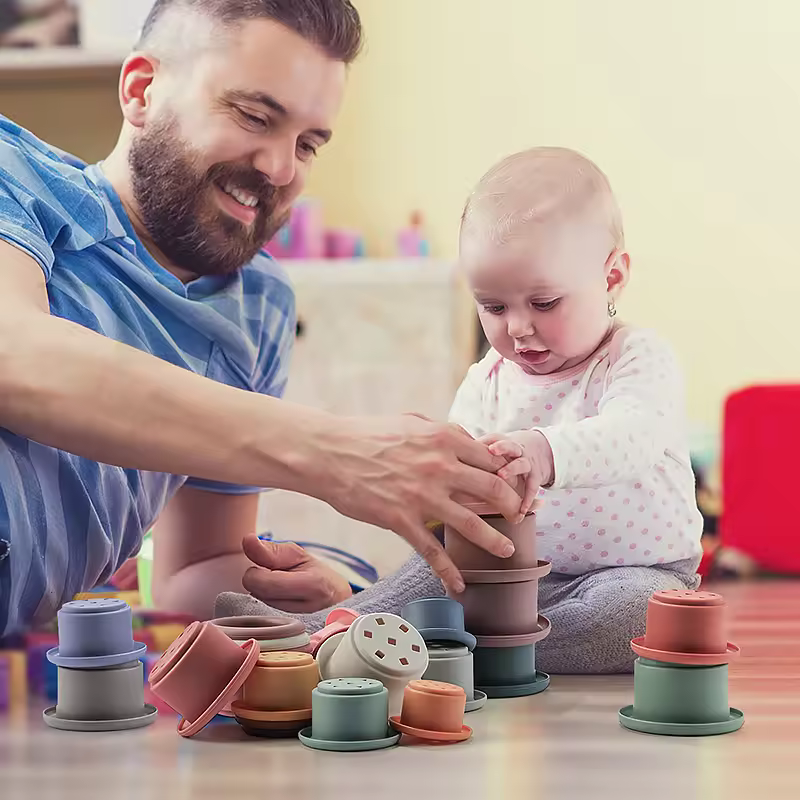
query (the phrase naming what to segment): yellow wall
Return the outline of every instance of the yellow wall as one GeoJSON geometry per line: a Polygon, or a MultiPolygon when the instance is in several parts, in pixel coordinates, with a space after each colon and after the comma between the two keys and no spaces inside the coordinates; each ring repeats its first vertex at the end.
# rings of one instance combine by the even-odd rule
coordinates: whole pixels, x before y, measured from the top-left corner
{"type": "Polygon", "coordinates": [[[610,175],[623,207],[635,273],[620,312],[632,321],[657,327],[673,341],[687,368],[692,419],[714,426],[726,391],[751,381],[800,378],[799,330],[800,273],[797,234],[800,211],[800,3],[785,0],[511,0],[358,0],[369,39],[369,51],[353,71],[348,101],[334,143],[319,165],[312,189],[325,200],[330,222],[361,225],[374,252],[389,253],[394,232],[416,206],[427,215],[435,254],[454,256],[458,216],[465,194],[484,169],[503,154],[535,144],[567,145],[588,153],[610,175]]]}

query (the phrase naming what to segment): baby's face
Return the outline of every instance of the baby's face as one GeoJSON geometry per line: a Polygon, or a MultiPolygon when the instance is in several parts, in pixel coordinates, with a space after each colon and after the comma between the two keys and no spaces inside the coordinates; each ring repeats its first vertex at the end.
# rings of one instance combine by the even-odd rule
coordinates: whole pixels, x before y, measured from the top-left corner
{"type": "Polygon", "coordinates": [[[502,357],[517,363],[530,374],[551,374],[579,364],[596,350],[610,330],[611,320],[608,314],[609,289],[613,244],[609,231],[601,225],[575,221],[534,223],[502,243],[494,242],[480,230],[480,221],[474,221],[461,233],[460,262],[473,292],[484,331],[489,342],[502,357]]]}

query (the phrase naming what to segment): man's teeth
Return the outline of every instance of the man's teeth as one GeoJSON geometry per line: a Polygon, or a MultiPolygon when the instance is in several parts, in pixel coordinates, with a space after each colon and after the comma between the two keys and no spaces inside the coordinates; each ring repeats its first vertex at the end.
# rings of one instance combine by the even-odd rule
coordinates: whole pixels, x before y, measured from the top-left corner
{"type": "Polygon", "coordinates": [[[224,191],[235,199],[242,205],[248,207],[256,207],[258,204],[258,199],[256,196],[249,193],[230,184],[224,187],[224,191]]]}

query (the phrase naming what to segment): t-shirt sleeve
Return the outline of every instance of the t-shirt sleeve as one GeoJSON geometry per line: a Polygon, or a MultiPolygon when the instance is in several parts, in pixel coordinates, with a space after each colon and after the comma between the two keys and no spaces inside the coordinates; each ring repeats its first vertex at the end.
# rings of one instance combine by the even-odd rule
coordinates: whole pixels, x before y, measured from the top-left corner
{"type": "Polygon", "coordinates": [[[63,159],[25,131],[4,118],[0,116],[0,238],[18,247],[37,261],[49,282],[57,249],[80,249],[97,240],[106,230],[106,215],[102,203],[90,186],[80,170],[66,163],[63,159]]]}
{"type": "Polygon", "coordinates": [[[681,369],[670,347],[652,332],[623,329],[615,336],[611,350],[611,361],[597,415],[578,422],[539,428],[549,441],[554,456],[555,480],[552,488],[595,487],[634,479],[662,459],[676,438],[676,432],[684,423],[684,383],[681,369]]]}
{"type": "MultiPolygon", "coordinates": [[[[264,332],[254,384],[258,393],[281,399],[286,389],[292,354],[296,337],[297,320],[294,293],[289,286],[281,283],[276,285],[270,295],[264,328],[264,332]]],[[[249,494],[262,492],[270,488],[223,483],[190,477],[185,485],[199,489],[227,494],[249,494]]]]}
{"type": "Polygon", "coordinates": [[[501,357],[491,349],[483,359],[470,367],[457,391],[448,416],[448,421],[461,426],[476,439],[488,433],[491,426],[486,418],[486,393],[491,389],[490,385],[492,376],[501,357]]]}

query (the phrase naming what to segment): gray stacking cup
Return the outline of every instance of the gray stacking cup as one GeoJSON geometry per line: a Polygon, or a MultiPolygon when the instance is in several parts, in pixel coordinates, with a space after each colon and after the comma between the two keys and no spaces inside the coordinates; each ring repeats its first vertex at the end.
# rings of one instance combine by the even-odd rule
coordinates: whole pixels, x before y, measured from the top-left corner
{"type": "Polygon", "coordinates": [[[144,685],[143,666],[140,660],[126,664],[98,670],[87,670],[59,668],[58,675],[58,697],[56,712],[59,717],[77,720],[122,719],[135,717],[144,711],[144,685]]]}
{"type": "Polygon", "coordinates": [[[58,667],[58,703],[44,712],[44,719],[49,726],[69,730],[118,730],[146,725],[154,721],[157,710],[144,702],[144,678],[142,661],[136,661],[100,669],[75,669],[58,667]]]}
{"type": "Polygon", "coordinates": [[[476,686],[491,698],[527,696],[541,692],[549,686],[549,676],[536,670],[535,661],[535,644],[513,647],[476,647],[474,654],[474,679],[476,686]]]}
{"type": "Polygon", "coordinates": [[[429,659],[428,667],[422,679],[452,684],[463,688],[466,694],[466,712],[477,710],[485,704],[486,697],[483,692],[474,690],[474,671],[473,654],[466,646],[441,642],[431,642],[427,644],[429,659]]]}
{"type": "Polygon", "coordinates": [[[446,597],[436,597],[417,600],[406,604],[401,612],[401,616],[414,627],[418,630],[425,642],[453,642],[462,644],[472,651],[476,645],[475,636],[465,630],[464,608],[460,603],[453,599],[446,597]]]}
{"type": "Polygon", "coordinates": [[[110,598],[70,601],[58,611],[58,627],[59,645],[48,653],[48,659],[59,666],[75,668],[102,668],[126,663],[144,655],[147,646],[133,641],[133,633],[131,608],[122,600],[110,598]]]}

